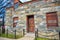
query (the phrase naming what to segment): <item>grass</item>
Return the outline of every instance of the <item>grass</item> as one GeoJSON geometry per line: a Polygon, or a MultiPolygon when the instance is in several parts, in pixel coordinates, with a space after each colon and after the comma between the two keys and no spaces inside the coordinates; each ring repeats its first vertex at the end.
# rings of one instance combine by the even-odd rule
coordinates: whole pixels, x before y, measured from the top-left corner
{"type": "MultiPolygon", "coordinates": [[[[8,34],[8,37],[7,34],[3,34],[1,35],[0,36],[1,37],[2,37],[14,39],[14,35],[12,34],[8,34]]],[[[21,35],[16,35],[16,39],[24,37],[21,35]]]]}
{"type": "Polygon", "coordinates": [[[36,40],[36,39],[39,40],[55,40],[53,39],[43,38],[39,38],[39,37],[35,39],[36,40]]]}
{"type": "Polygon", "coordinates": [[[35,39],[36,40],[36,39],[39,40],[50,40],[47,38],[39,38],[39,37],[35,39]]]}

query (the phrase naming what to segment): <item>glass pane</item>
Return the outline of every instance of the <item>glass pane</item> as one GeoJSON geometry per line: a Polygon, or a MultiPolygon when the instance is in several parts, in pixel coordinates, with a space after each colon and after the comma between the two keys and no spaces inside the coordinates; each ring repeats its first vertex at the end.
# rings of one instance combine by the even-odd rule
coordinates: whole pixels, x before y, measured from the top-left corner
{"type": "Polygon", "coordinates": [[[20,0],[22,3],[30,1],[33,1],[31,0],[20,0]]]}

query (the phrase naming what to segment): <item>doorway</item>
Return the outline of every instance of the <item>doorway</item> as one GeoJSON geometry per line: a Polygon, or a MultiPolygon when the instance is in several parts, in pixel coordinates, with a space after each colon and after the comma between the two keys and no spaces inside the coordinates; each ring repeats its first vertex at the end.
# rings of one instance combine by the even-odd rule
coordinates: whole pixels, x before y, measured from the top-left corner
{"type": "Polygon", "coordinates": [[[28,15],[27,18],[27,32],[29,33],[30,32],[34,32],[35,25],[34,24],[34,15],[28,15]]]}

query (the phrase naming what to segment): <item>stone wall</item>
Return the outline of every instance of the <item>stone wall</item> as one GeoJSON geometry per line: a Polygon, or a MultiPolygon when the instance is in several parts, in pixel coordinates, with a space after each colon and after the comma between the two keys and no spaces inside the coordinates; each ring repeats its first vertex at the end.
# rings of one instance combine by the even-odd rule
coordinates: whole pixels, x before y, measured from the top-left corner
{"type": "Polygon", "coordinates": [[[5,19],[5,24],[6,28],[11,27],[12,27],[13,22],[12,17],[12,10],[14,9],[10,8],[6,10],[5,19]]]}
{"type": "MultiPolygon", "coordinates": [[[[31,3],[23,5],[24,6],[19,6],[15,11],[18,16],[19,14],[20,21],[23,21],[23,24],[19,23],[20,26],[23,25],[25,25],[25,29],[27,27],[26,22],[27,21],[26,18],[27,15],[34,15],[35,27],[38,27],[38,29],[43,30],[47,30],[46,24],[47,26],[46,21],[46,13],[50,12],[54,12],[57,11],[57,15],[58,14],[60,10],[59,11],[60,7],[60,6],[52,6],[51,2],[50,4],[45,3],[45,4],[42,2],[37,2],[35,3],[31,3]],[[42,3],[42,4],[41,5],[41,3],[42,3]],[[20,24],[21,24],[21,25],[20,25],[20,24]]],[[[14,15],[15,15],[15,14],[14,13],[14,15]]],[[[58,15],[58,17],[59,17],[59,16],[58,15]]],[[[58,24],[59,24],[59,23],[58,22],[58,24]]]]}
{"type": "MultiPolygon", "coordinates": [[[[42,31],[47,31],[46,17],[46,13],[50,12],[54,12],[57,11],[58,21],[58,25],[59,27],[56,28],[54,27],[55,30],[59,28],[60,28],[60,10],[60,6],[56,6],[54,3],[53,6],[50,2],[49,4],[42,2],[35,2],[37,3],[32,3],[26,4],[22,6],[20,6],[16,9],[14,10],[11,8],[6,11],[5,24],[5,26],[8,26],[14,29],[13,26],[13,17],[18,16],[16,17],[20,17],[19,18],[18,22],[17,27],[14,27],[18,30],[22,29],[20,30],[28,28],[27,27],[27,17],[25,16],[30,15],[34,15],[34,18],[35,28],[38,28],[40,32],[41,31],[44,32],[42,31]],[[54,5],[55,5],[55,6],[54,7],[54,5]]],[[[26,29],[26,31],[27,31],[27,30],[26,29]]]]}
{"type": "MultiPolygon", "coordinates": [[[[55,12],[55,11],[57,12],[57,16],[58,16],[58,25],[59,27],[54,27],[55,31],[58,30],[59,32],[60,30],[57,29],[60,28],[60,6],[56,6],[55,3],[49,3],[49,4],[43,2],[29,3],[29,4],[26,4],[22,6],[19,6],[17,9],[13,10],[13,8],[10,8],[6,11],[6,16],[5,16],[5,26],[6,26],[6,28],[10,28],[10,29],[17,29],[18,30],[26,29],[27,28],[27,15],[34,15],[34,23],[35,23],[35,28],[38,28],[39,29],[39,31],[42,31],[43,34],[45,31],[47,31],[47,24],[46,24],[46,13],[48,13],[48,12],[55,12]],[[13,17],[18,17],[20,19],[18,21],[17,27],[13,28],[13,17]],[[55,6],[54,5],[55,5],[55,6]],[[44,31],[44,32],[43,31],[44,31]]],[[[52,31],[52,32],[50,32],[51,33],[53,32],[54,35],[55,32],[52,31]]],[[[27,30],[24,30],[27,31],[27,30]]],[[[39,33],[40,34],[41,32],[39,33]]],[[[49,32],[48,32],[49,33],[49,32]]]]}
{"type": "Polygon", "coordinates": [[[47,29],[46,26],[46,13],[48,12],[52,12],[57,11],[58,17],[58,21],[59,27],[60,25],[59,21],[60,17],[58,16],[60,16],[59,12],[60,14],[59,10],[60,12],[60,7],[58,6],[54,7],[56,6],[54,6],[55,4],[56,3],[47,3],[49,4],[42,2],[38,1],[40,2],[33,3],[35,2],[27,4],[26,4],[22,6],[19,6],[17,9],[13,10],[13,8],[10,8],[10,9],[6,11],[6,20],[5,25],[7,26],[11,26],[12,28],[13,24],[12,26],[13,22],[12,24],[13,18],[14,17],[16,16],[19,17],[19,21],[18,19],[19,23],[18,21],[18,27],[25,28],[25,30],[27,26],[26,21],[27,21],[26,18],[27,15],[34,15],[35,27],[37,27],[41,30],[46,30],[47,29]],[[54,4],[53,6],[52,4],[53,4],[54,4]],[[9,19],[9,20],[8,21],[8,19],[9,19]]]}

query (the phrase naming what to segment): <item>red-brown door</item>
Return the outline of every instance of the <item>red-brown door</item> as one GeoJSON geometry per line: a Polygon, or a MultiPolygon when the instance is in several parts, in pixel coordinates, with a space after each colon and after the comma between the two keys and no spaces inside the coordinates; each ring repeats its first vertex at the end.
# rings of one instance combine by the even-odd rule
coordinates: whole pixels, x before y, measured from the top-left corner
{"type": "Polygon", "coordinates": [[[49,12],[51,13],[47,13],[46,16],[47,23],[47,27],[57,27],[58,26],[58,22],[57,13],[55,12],[49,12]]]}
{"type": "Polygon", "coordinates": [[[28,24],[27,31],[30,32],[34,32],[34,16],[32,15],[28,16],[27,17],[27,26],[28,24]]]}

